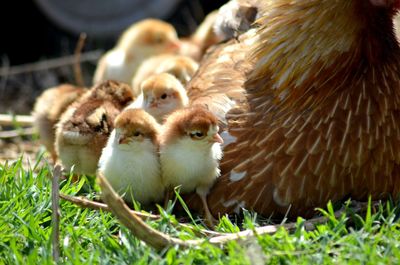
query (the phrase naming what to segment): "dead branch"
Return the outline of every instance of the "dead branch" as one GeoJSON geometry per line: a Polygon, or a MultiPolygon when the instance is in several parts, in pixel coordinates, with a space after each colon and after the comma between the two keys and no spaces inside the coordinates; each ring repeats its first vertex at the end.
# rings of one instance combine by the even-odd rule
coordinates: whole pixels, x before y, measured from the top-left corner
{"type": "MultiPolygon", "coordinates": [[[[87,208],[95,210],[101,210],[109,212],[112,212],[110,208],[107,204],[102,203],[93,201],[83,197],[79,197],[67,195],[61,193],[60,196],[61,199],[68,201],[83,208],[87,208]]],[[[178,223],[177,225],[191,230],[195,233],[199,234],[203,236],[218,236],[225,235],[225,233],[221,233],[204,229],[193,230],[193,227],[188,224],[182,223],[178,223]]],[[[157,215],[130,210],[131,214],[135,214],[143,220],[157,220],[161,219],[161,216],[157,215]]]]}
{"type": "Polygon", "coordinates": [[[86,39],[87,36],[86,33],[81,33],[74,53],[75,55],[75,61],[73,69],[74,69],[74,73],[76,85],[80,87],[85,87],[85,86],[82,74],[81,63],[81,56],[82,52],[86,39]]]}
{"type": "Polygon", "coordinates": [[[120,197],[113,189],[104,177],[100,174],[97,175],[99,182],[102,189],[102,196],[104,200],[109,206],[114,215],[115,215],[120,219],[121,223],[125,225],[135,236],[157,250],[161,250],[168,247],[176,245],[183,247],[192,247],[200,245],[204,240],[187,240],[185,241],[177,238],[171,237],[154,229],[149,226],[139,218],[136,214],[131,212],[129,208],[120,197]]]}
{"type": "MultiPolygon", "coordinates": [[[[42,61],[36,63],[26,64],[18,66],[9,67],[9,66],[0,68],[0,77],[15,75],[40,71],[56,68],[64,66],[68,66],[73,65],[76,59],[74,55],[69,55],[64,57],[42,61]]],[[[100,58],[103,53],[100,49],[95,51],[91,51],[83,54],[82,53],[80,62],[96,62],[100,58]]]]}
{"type": "Polygon", "coordinates": [[[15,123],[21,126],[32,126],[34,122],[34,120],[32,116],[28,115],[18,115],[4,114],[0,114],[0,125],[14,125],[15,123]]]}
{"type": "MultiPolygon", "coordinates": [[[[92,201],[86,198],[82,197],[76,197],[60,193],[60,198],[64,199],[65,200],[75,204],[83,208],[87,208],[97,210],[101,210],[109,212],[111,212],[111,210],[108,205],[103,203],[92,201]]],[[[136,211],[131,210],[131,212],[135,214],[140,218],[144,220],[148,219],[151,220],[156,220],[160,219],[160,216],[147,213],[144,213],[136,211]]]]}
{"type": "Polygon", "coordinates": [[[59,190],[59,183],[61,175],[62,170],[60,165],[56,165],[53,171],[52,186],[52,236],[53,254],[53,258],[55,263],[58,263],[60,256],[60,241],[59,243],[60,235],[60,221],[59,190]]]}
{"type": "Polygon", "coordinates": [[[15,130],[1,131],[0,132],[0,139],[14,138],[16,137],[23,136],[32,135],[37,131],[32,127],[28,128],[24,128],[15,130]]]}
{"type": "MultiPolygon", "coordinates": [[[[221,236],[214,237],[210,239],[210,243],[215,244],[223,244],[229,241],[242,239],[246,239],[254,236],[266,234],[274,234],[282,227],[289,232],[294,232],[297,228],[297,223],[286,223],[288,224],[273,225],[269,225],[255,228],[254,230],[245,230],[237,233],[229,234],[221,236]]],[[[326,217],[316,217],[303,222],[304,230],[309,231],[315,230],[317,225],[327,223],[330,219],[326,217]]],[[[353,213],[359,213],[364,211],[368,208],[368,203],[357,203],[352,207],[353,213]]],[[[334,213],[335,218],[340,218],[346,211],[346,209],[341,209],[334,213]]],[[[376,207],[379,203],[377,202],[373,202],[372,207],[376,207]]]]}

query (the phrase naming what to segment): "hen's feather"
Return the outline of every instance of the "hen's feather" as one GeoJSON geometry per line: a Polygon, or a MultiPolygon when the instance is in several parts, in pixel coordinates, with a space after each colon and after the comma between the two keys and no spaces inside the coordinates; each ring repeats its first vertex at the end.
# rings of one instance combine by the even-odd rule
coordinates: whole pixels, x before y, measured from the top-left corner
{"type": "Polygon", "coordinates": [[[258,22],[262,25],[256,34],[247,33],[238,40],[220,46],[210,53],[189,85],[189,94],[193,104],[200,103],[206,104],[228,127],[224,129],[231,140],[229,145],[225,146],[221,169],[222,174],[209,195],[208,201],[213,214],[233,212],[243,207],[268,215],[273,213],[284,214],[291,205],[290,215],[309,214],[316,207],[324,206],[328,200],[337,200],[349,197],[361,200],[371,194],[375,199],[392,195],[397,196],[400,190],[400,100],[400,50],[394,35],[392,17],[394,13],[390,5],[384,8],[373,6],[369,1],[357,0],[322,1],[318,0],[302,1],[275,0],[265,2],[263,17],[258,22]]]}

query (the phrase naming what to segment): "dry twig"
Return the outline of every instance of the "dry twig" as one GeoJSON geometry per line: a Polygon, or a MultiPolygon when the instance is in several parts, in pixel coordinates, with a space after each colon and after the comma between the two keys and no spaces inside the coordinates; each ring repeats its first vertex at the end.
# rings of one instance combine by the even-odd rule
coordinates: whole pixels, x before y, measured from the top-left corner
{"type": "MultiPolygon", "coordinates": [[[[83,208],[88,208],[96,210],[101,210],[109,212],[111,212],[111,211],[110,207],[106,204],[89,200],[89,199],[82,197],[77,197],[64,194],[60,194],[60,197],[64,200],[71,202],[83,208]]],[[[130,210],[139,217],[144,220],[148,219],[152,220],[156,220],[160,219],[160,216],[147,213],[144,213],[136,211],[130,210]]]]}
{"type": "Polygon", "coordinates": [[[0,131],[0,139],[14,138],[16,137],[23,136],[32,135],[37,131],[33,128],[31,127],[29,128],[25,128],[14,130],[0,131]]]}
{"type": "MultiPolygon", "coordinates": [[[[45,61],[41,61],[36,63],[28,64],[18,66],[8,67],[10,66],[0,68],[0,77],[15,75],[33,72],[46,70],[59,67],[72,65],[76,59],[74,54],[69,56],[61,57],[62,58],[50,59],[45,61]]],[[[91,51],[83,54],[82,53],[80,62],[96,62],[100,58],[103,53],[100,49],[95,51],[91,51]]]]}
{"type": "Polygon", "coordinates": [[[75,59],[74,68],[73,66],[74,71],[75,79],[77,86],[82,87],[84,87],[85,86],[82,73],[81,64],[81,56],[82,52],[86,39],[87,36],[86,33],[81,33],[74,53],[75,55],[75,59]]]}
{"type": "Polygon", "coordinates": [[[21,126],[32,126],[34,122],[34,120],[32,116],[28,115],[18,115],[4,114],[0,114],[0,125],[13,125],[16,123],[21,126]]]}
{"type": "MultiPolygon", "coordinates": [[[[109,206],[106,204],[90,200],[86,198],[67,195],[61,193],[60,196],[61,199],[68,201],[83,208],[87,208],[95,210],[101,210],[109,212],[112,212],[109,206]]],[[[136,215],[143,220],[157,220],[161,219],[161,216],[152,214],[135,211],[130,209],[131,213],[136,215]]],[[[203,236],[220,236],[225,234],[221,233],[204,229],[199,229],[192,232],[199,234],[203,236]]],[[[186,228],[193,230],[193,227],[188,224],[182,223],[178,223],[178,226],[186,228]]]]}
{"type": "Polygon", "coordinates": [[[53,258],[55,263],[59,262],[60,254],[60,244],[59,240],[60,234],[59,228],[60,224],[60,220],[59,193],[59,183],[61,175],[62,170],[60,165],[56,165],[53,171],[52,186],[52,236],[53,254],[53,258]]]}

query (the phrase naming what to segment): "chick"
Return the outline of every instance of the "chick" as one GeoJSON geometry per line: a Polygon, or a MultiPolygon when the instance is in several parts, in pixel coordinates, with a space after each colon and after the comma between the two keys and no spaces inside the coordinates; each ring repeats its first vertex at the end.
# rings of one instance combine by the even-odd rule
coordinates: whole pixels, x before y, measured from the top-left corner
{"type": "Polygon", "coordinates": [[[81,97],[80,100],[70,105],[61,117],[59,122],[56,125],[56,138],[55,145],[57,154],[61,162],[65,169],[70,170],[73,166],[75,173],[92,175],[96,172],[98,160],[110,134],[113,129],[113,122],[115,118],[121,111],[125,107],[134,99],[130,86],[116,81],[106,81],[92,88],[81,97]]]}
{"type": "Polygon", "coordinates": [[[154,56],[144,61],[138,69],[132,81],[132,86],[135,91],[140,91],[140,84],[147,78],[154,74],[167,73],[174,75],[182,84],[184,87],[188,83],[194,74],[197,70],[199,66],[197,62],[190,57],[182,55],[166,54],[154,56]]]}
{"type": "Polygon", "coordinates": [[[142,93],[142,98],[132,104],[127,108],[142,108],[150,114],[161,124],[167,116],[175,110],[187,106],[189,102],[186,91],[180,82],[173,75],[166,73],[162,73],[160,74],[154,75],[142,82],[141,87],[142,93]]]}
{"type": "Polygon", "coordinates": [[[156,73],[168,73],[176,77],[181,83],[185,87],[191,79],[199,67],[199,64],[191,58],[187,56],[179,55],[175,55],[168,58],[162,62],[156,70],[156,73]]]}
{"type": "Polygon", "coordinates": [[[194,191],[200,196],[204,208],[206,219],[211,224],[213,219],[208,207],[206,197],[211,186],[220,174],[219,166],[219,162],[222,156],[221,144],[224,142],[218,133],[219,128],[217,118],[210,112],[201,106],[177,110],[169,116],[163,126],[160,138],[160,158],[162,173],[162,177],[165,187],[168,189],[181,185],[181,193],[188,193],[194,191]]]}
{"type": "Polygon", "coordinates": [[[159,54],[161,55],[156,55],[146,59],[141,64],[138,68],[133,77],[131,81],[131,85],[135,93],[141,93],[141,89],[140,86],[143,81],[156,73],[157,69],[160,65],[163,62],[169,58],[176,56],[172,54],[159,54]]]}
{"type": "Polygon", "coordinates": [[[164,185],[162,184],[158,151],[158,135],[160,130],[160,126],[152,116],[142,109],[128,109],[121,112],[117,117],[115,121],[115,128],[112,132],[106,146],[103,150],[99,162],[99,170],[105,177],[111,185],[120,195],[124,195],[125,200],[132,203],[134,199],[144,205],[162,200],[164,195],[164,185]]]}
{"type": "Polygon", "coordinates": [[[52,157],[53,162],[56,162],[57,158],[54,146],[55,136],[55,124],[59,121],[60,117],[67,107],[77,99],[85,92],[85,88],[78,87],[68,84],[63,84],[58,86],[47,89],[36,99],[35,104],[33,108],[32,115],[34,119],[34,125],[39,134],[40,140],[52,157]]]}
{"type": "Polygon", "coordinates": [[[99,61],[94,75],[93,82],[95,84],[105,80],[112,79],[127,83],[130,83],[133,76],[139,66],[146,58],[163,53],[178,53],[180,45],[176,31],[172,25],[157,19],[146,19],[134,24],[125,31],[120,38],[116,46],[105,54],[99,61]]]}

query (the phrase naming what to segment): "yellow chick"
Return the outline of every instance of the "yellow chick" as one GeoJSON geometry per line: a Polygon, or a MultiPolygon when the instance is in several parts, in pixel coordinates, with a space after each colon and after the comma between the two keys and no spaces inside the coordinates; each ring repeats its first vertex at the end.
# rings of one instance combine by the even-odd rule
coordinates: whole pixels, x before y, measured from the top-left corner
{"type": "Polygon", "coordinates": [[[200,196],[204,209],[206,218],[209,223],[212,223],[213,218],[209,210],[206,198],[210,188],[220,174],[219,163],[222,156],[221,144],[224,142],[218,133],[219,128],[217,118],[210,112],[201,106],[177,110],[170,115],[163,126],[160,138],[160,159],[162,172],[162,176],[165,187],[169,189],[179,186],[182,193],[187,193],[195,191],[200,196]]]}
{"type": "Polygon", "coordinates": [[[149,77],[149,78],[142,82],[141,86],[142,94],[137,101],[133,102],[128,108],[142,108],[150,114],[161,124],[168,115],[177,109],[187,106],[189,102],[185,88],[182,85],[179,80],[172,75],[167,73],[161,73],[149,77]]]}
{"type": "Polygon", "coordinates": [[[147,78],[154,74],[167,73],[174,75],[182,84],[184,87],[188,83],[194,74],[198,70],[199,65],[196,61],[191,58],[187,56],[182,55],[166,54],[154,56],[144,61],[139,68],[136,73],[132,81],[132,86],[135,91],[140,91],[140,84],[147,78]]]}
{"type": "Polygon", "coordinates": [[[114,189],[121,195],[123,195],[125,200],[131,203],[135,200],[145,205],[162,200],[164,195],[164,186],[162,182],[161,177],[158,149],[158,135],[160,130],[160,126],[152,116],[142,109],[126,109],[119,114],[115,121],[115,127],[111,134],[106,146],[103,150],[99,162],[99,170],[105,177],[114,189]]]}
{"type": "Polygon", "coordinates": [[[94,84],[111,79],[127,83],[130,83],[132,78],[140,64],[146,59],[152,56],[164,53],[177,53],[179,49],[180,45],[176,31],[172,25],[157,19],[146,19],[134,24],[125,31],[120,38],[116,46],[105,54],[99,61],[93,79],[94,84]]]}

